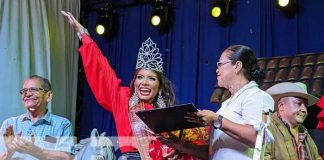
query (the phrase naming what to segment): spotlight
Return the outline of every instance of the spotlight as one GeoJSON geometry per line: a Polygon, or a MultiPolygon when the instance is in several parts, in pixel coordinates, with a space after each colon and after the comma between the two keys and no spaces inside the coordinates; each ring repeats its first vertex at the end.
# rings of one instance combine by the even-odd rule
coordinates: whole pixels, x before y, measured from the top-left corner
{"type": "Polygon", "coordinates": [[[151,24],[155,27],[159,27],[165,24],[161,24],[166,22],[162,22],[165,20],[166,14],[162,6],[160,8],[156,8],[152,11],[151,20],[151,24]]]}
{"type": "Polygon", "coordinates": [[[151,22],[153,26],[157,26],[160,25],[161,21],[161,16],[159,15],[153,15],[151,19],[151,22]]]}
{"type": "Polygon", "coordinates": [[[278,5],[281,7],[286,7],[289,3],[291,1],[287,0],[278,0],[278,5]]]}
{"type": "Polygon", "coordinates": [[[225,26],[231,22],[232,20],[232,16],[229,11],[230,7],[230,0],[212,0],[211,3],[211,15],[221,26],[225,26]]]}
{"type": "Polygon", "coordinates": [[[284,14],[290,18],[294,17],[295,15],[298,11],[298,5],[296,0],[277,0],[277,6],[284,14]]]}
{"type": "Polygon", "coordinates": [[[116,31],[116,21],[117,13],[115,12],[108,12],[110,13],[105,13],[105,14],[100,16],[98,20],[97,24],[95,28],[98,35],[107,39],[110,40],[113,38],[114,34],[116,31]]]}
{"type": "Polygon", "coordinates": [[[152,26],[156,27],[160,32],[165,32],[169,30],[171,21],[171,11],[172,7],[170,3],[168,3],[165,1],[155,1],[157,2],[153,3],[153,7],[154,7],[152,11],[151,16],[150,23],[151,21],[152,26]]]}
{"type": "Polygon", "coordinates": [[[108,29],[108,26],[106,22],[103,22],[106,20],[103,19],[99,21],[102,21],[98,23],[96,27],[96,33],[101,36],[102,35],[105,33],[106,29],[107,27],[108,29]]]}
{"type": "Polygon", "coordinates": [[[211,13],[212,17],[217,18],[224,17],[226,13],[226,2],[224,1],[217,1],[215,2],[214,2],[213,6],[212,4],[211,13]]]}

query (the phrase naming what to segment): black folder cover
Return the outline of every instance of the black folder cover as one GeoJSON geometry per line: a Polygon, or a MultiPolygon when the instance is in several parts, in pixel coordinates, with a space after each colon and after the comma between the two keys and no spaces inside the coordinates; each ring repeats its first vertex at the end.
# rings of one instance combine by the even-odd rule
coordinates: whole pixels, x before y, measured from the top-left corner
{"type": "Polygon", "coordinates": [[[188,122],[188,121],[183,117],[187,115],[187,112],[196,112],[198,111],[193,104],[183,104],[172,107],[162,108],[150,110],[145,110],[136,112],[136,113],[141,120],[155,133],[168,132],[176,130],[192,128],[198,127],[202,126],[200,124],[188,122]]]}

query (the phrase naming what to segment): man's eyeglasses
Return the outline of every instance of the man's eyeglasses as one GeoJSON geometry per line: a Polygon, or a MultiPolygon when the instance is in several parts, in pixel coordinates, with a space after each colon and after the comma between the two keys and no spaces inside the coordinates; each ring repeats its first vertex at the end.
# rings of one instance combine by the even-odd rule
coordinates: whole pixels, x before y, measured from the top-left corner
{"type": "Polygon", "coordinates": [[[22,95],[27,93],[28,90],[30,93],[36,94],[40,92],[41,91],[47,92],[49,91],[42,88],[32,87],[28,88],[24,88],[19,91],[20,95],[21,93],[22,95]]]}
{"type": "Polygon", "coordinates": [[[225,62],[217,62],[217,66],[218,68],[228,63],[233,62],[231,61],[227,61],[225,62]]]}

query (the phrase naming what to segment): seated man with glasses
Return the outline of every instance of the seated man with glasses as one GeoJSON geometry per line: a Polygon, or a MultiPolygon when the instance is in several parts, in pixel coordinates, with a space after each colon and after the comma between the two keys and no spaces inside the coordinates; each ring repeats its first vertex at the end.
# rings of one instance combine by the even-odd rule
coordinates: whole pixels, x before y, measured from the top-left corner
{"type": "Polygon", "coordinates": [[[53,94],[49,80],[37,75],[31,76],[23,82],[23,87],[20,91],[22,102],[28,112],[16,117],[12,117],[5,120],[2,125],[0,131],[1,138],[0,139],[0,160],[5,159],[71,159],[70,155],[73,144],[73,140],[71,136],[71,123],[68,119],[54,115],[48,111],[47,104],[51,101],[53,94]]]}

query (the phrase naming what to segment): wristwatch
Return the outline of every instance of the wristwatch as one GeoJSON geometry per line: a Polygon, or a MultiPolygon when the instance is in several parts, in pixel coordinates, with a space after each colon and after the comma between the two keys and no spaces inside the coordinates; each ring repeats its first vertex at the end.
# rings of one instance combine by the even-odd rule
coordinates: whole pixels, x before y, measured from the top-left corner
{"type": "Polygon", "coordinates": [[[217,119],[215,120],[213,125],[214,127],[214,129],[218,129],[222,126],[222,122],[223,116],[222,115],[218,115],[217,119]]]}

